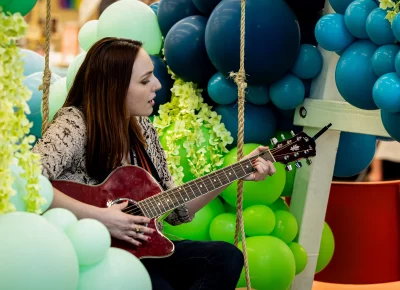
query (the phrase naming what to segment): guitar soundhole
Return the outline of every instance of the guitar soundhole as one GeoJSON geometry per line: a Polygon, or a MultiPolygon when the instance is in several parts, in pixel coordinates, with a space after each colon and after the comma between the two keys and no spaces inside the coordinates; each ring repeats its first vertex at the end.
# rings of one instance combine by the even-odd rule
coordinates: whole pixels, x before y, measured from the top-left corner
{"type": "Polygon", "coordinates": [[[144,215],[137,203],[134,200],[126,198],[119,198],[121,199],[114,200],[111,204],[111,205],[115,204],[119,204],[128,201],[128,205],[122,211],[125,213],[137,216],[144,216],[144,215]]]}

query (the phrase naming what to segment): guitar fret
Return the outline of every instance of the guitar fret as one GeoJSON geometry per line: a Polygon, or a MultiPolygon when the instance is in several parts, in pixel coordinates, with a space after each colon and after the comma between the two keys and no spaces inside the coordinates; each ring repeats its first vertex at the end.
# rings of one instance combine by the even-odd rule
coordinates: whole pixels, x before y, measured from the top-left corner
{"type": "Polygon", "coordinates": [[[211,179],[210,175],[207,175],[204,177],[208,179],[207,184],[210,186],[207,186],[207,190],[211,191],[215,189],[216,189],[216,188],[213,183],[211,179]]]}

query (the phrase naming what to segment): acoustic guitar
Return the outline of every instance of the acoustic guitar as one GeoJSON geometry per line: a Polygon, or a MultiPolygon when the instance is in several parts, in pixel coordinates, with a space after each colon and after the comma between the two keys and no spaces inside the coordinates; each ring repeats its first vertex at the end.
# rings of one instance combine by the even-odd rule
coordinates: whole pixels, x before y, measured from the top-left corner
{"type": "Polygon", "coordinates": [[[302,166],[299,160],[303,158],[307,158],[307,165],[311,164],[311,157],[316,156],[315,139],[329,128],[329,124],[313,137],[301,132],[286,140],[279,142],[274,137],[271,141],[274,147],[258,155],[241,161],[171,189],[163,191],[161,187],[149,173],[140,167],[130,165],[117,168],[100,185],[86,185],[72,181],[60,180],[51,181],[53,186],[65,194],[84,203],[99,207],[108,207],[116,203],[128,201],[128,205],[123,211],[128,214],[150,217],[151,221],[147,226],[156,230],[151,236],[151,241],[147,242],[143,241],[142,246],[138,247],[121,240],[112,238],[112,246],[127,250],[138,258],[161,258],[170,256],[174,251],[174,244],[162,234],[158,227],[158,220],[176,208],[192,200],[222,187],[253,173],[255,170],[252,165],[252,161],[258,157],[261,157],[272,162],[279,162],[286,165],[286,170],[290,171],[292,167],[289,163],[294,161],[297,168],[302,166]]]}

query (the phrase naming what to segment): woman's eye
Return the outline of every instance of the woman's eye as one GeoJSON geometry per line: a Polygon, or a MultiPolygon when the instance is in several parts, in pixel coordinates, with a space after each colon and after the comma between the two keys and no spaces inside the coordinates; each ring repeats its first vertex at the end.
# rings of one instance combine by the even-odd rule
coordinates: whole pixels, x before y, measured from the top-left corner
{"type": "Polygon", "coordinates": [[[147,80],[143,80],[141,83],[145,85],[149,83],[151,81],[147,80]]]}

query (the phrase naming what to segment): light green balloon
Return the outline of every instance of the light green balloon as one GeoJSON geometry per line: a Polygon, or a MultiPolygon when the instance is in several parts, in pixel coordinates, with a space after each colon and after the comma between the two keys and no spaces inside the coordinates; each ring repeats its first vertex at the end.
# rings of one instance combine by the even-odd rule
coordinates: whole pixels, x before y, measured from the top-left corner
{"type": "Polygon", "coordinates": [[[294,256],[296,265],[296,275],[302,272],[305,268],[308,262],[308,258],[307,253],[303,247],[299,244],[295,242],[292,242],[288,244],[288,245],[292,252],[294,256]]]}
{"type": "Polygon", "coordinates": [[[76,56],[70,64],[67,71],[67,76],[66,83],[67,87],[67,91],[68,93],[71,88],[73,83],[76,75],[86,56],[86,52],[82,52],[76,56]]]}
{"type": "Polygon", "coordinates": [[[66,209],[62,208],[54,208],[45,212],[42,216],[47,219],[47,221],[58,227],[64,232],[68,229],[67,228],[74,224],[78,222],[78,220],[76,216],[70,211],[66,209]]]}
{"type": "Polygon", "coordinates": [[[77,258],[73,246],[66,235],[40,215],[24,212],[15,212],[0,216],[0,258],[1,256],[0,269],[1,276],[0,283],[0,289],[14,290],[29,289],[54,290],[73,290],[77,289],[79,277],[79,268],[77,258]]]}
{"type": "Polygon", "coordinates": [[[245,231],[247,236],[256,236],[269,235],[273,230],[275,226],[276,221],[274,213],[269,207],[262,205],[254,205],[247,208],[243,211],[243,215],[245,231]]]}
{"type": "Polygon", "coordinates": [[[92,20],[87,22],[81,27],[81,28],[78,35],[78,40],[81,47],[86,51],[88,51],[93,44],[98,40],[97,37],[97,32],[98,20],[92,20]]]}
{"type": "Polygon", "coordinates": [[[91,265],[102,261],[105,257],[111,245],[111,237],[109,232],[105,225],[98,221],[94,219],[81,219],[76,223],[70,226],[66,229],[66,233],[70,239],[75,249],[78,259],[79,264],[85,266],[91,265]]]}
{"type": "MultiPolygon", "coordinates": [[[[68,78],[64,77],[51,84],[50,88],[49,101],[49,122],[53,119],[58,110],[62,107],[66,99],[67,95],[67,79],[68,78]]],[[[43,116],[43,108],[41,112],[43,116]]],[[[42,103],[42,109],[43,107],[43,101],[42,103]]]]}
{"type": "Polygon", "coordinates": [[[282,210],[277,210],[279,211],[275,211],[276,223],[276,225],[274,229],[271,234],[271,235],[276,237],[288,244],[289,243],[293,241],[296,236],[298,232],[298,224],[296,218],[289,212],[282,210]]]}
{"type": "Polygon", "coordinates": [[[89,266],[84,266],[80,268],[80,276],[78,290],[124,290],[128,289],[147,290],[151,290],[152,286],[149,274],[143,264],[132,254],[124,250],[117,248],[110,248],[104,260],[99,263],[89,266]]]}
{"type": "Polygon", "coordinates": [[[324,221],[324,226],[322,234],[320,247],[318,259],[317,261],[316,272],[317,273],[321,272],[330,262],[333,256],[335,248],[335,241],[333,233],[331,229],[328,224],[324,221]]]}
{"type": "MultiPolygon", "coordinates": [[[[248,257],[249,268],[251,283],[253,288],[262,290],[264,289],[283,290],[287,290],[293,281],[295,274],[295,259],[289,247],[283,242],[277,238],[272,236],[258,236],[246,238],[246,246],[248,257]]],[[[246,283],[244,270],[243,268],[237,287],[245,287],[246,283]]],[[[240,242],[238,247],[242,250],[242,246],[240,242]]]]}
{"type": "MultiPolygon", "coordinates": [[[[234,242],[235,233],[236,225],[236,215],[231,213],[222,213],[214,218],[211,223],[210,228],[210,236],[212,241],[224,241],[233,244],[234,242]]],[[[239,237],[241,236],[239,232],[239,237]]]]}
{"type": "Polygon", "coordinates": [[[147,52],[149,54],[154,55],[159,54],[162,44],[162,36],[156,15],[150,7],[141,1],[117,1],[108,7],[100,16],[98,24],[98,40],[107,37],[114,37],[125,38],[140,41],[143,43],[143,47],[147,52]]]}

